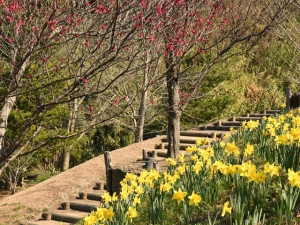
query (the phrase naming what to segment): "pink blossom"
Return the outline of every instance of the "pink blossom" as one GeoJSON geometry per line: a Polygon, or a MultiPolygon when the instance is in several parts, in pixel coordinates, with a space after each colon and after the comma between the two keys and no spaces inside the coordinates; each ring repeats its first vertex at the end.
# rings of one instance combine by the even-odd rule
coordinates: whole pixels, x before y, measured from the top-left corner
{"type": "Polygon", "coordinates": [[[19,5],[14,3],[10,3],[9,5],[9,9],[11,12],[15,12],[18,11],[19,7],[19,5]]]}
{"type": "Polygon", "coordinates": [[[163,13],[163,11],[161,5],[159,5],[157,6],[157,10],[156,14],[158,15],[162,15],[163,13]]]}
{"type": "Polygon", "coordinates": [[[100,14],[106,13],[107,11],[105,7],[103,5],[99,4],[94,10],[96,12],[100,14]]]}
{"type": "Polygon", "coordinates": [[[11,38],[9,38],[7,39],[9,43],[12,43],[13,41],[13,39],[11,38]]]}
{"type": "Polygon", "coordinates": [[[153,106],[155,105],[155,103],[154,99],[151,99],[150,101],[153,106]]]}
{"type": "Polygon", "coordinates": [[[183,3],[185,1],[183,0],[175,0],[175,5],[179,5],[183,3]]]}
{"type": "Polygon", "coordinates": [[[150,40],[152,42],[156,41],[155,40],[154,36],[152,35],[151,34],[148,38],[148,40],[150,40]]]}
{"type": "Polygon", "coordinates": [[[146,5],[146,2],[143,0],[141,0],[140,3],[140,4],[142,7],[146,5]]]}
{"type": "Polygon", "coordinates": [[[4,17],[7,19],[5,20],[9,20],[7,21],[11,22],[13,21],[13,18],[9,16],[4,17]]]}

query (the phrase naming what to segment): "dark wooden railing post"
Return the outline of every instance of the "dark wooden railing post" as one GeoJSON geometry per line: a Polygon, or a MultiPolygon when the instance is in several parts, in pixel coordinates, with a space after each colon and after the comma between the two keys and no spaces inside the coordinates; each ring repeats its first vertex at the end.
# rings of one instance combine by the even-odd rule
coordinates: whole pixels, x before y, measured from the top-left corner
{"type": "Polygon", "coordinates": [[[290,87],[287,87],[286,90],[286,107],[288,110],[291,109],[291,102],[292,92],[290,87]]]}
{"type": "Polygon", "coordinates": [[[112,192],[112,180],[113,182],[112,173],[112,155],[110,151],[105,151],[104,154],[105,163],[106,171],[106,176],[107,190],[110,194],[110,195],[114,194],[112,192]]]}

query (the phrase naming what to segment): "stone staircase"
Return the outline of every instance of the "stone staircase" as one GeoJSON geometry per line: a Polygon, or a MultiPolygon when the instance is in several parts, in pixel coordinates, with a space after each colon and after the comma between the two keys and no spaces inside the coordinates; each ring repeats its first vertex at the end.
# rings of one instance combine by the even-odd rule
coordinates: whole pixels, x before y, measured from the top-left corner
{"type": "MultiPolygon", "coordinates": [[[[267,117],[272,116],[276,116],[281,113],[281,110],[266,110],[260,113],[252,114],[247,114],[243,116],[239,117],[232,117],[226,120],[220,120],[211,124],[205,125],[192,130],[182,131],[180,133],[180,152],[184,154],[186,147],[195,144],[196,139],[199,138],[204,139],[208,138],[210,144],[214,141],[218,140],[222,140],[226,133],[230,133],[232,129],[237,130],[241,126],[243,121],[250,121],[250,120],[254,121],[261,120],[265,116],[267,117]]],[[[168,144],[167,138],[163,139],[162,138],[162,142],[156,149],[152,156],[165,157],[167,156],[167,152],[168,144]]],[[[152,153],[147,153],[150,155],[152,153]]]]}
{"type": "MultiPolygon", "coordinates": [[[[24,223],[21,225],[68,225],[73,224],[82,219],[88,214],[99,206],[102,196],[105,192],[106,186],[104,182],[96,183],[96,187],[90,192],[83,192],[79,193],[78,198],[71,201],[62,202],[59,209],[48,212],[42,214],[41,220],[34,222],[24,223]]],[[[260,120],[265,116],[270,116],[280,114],[281,110],[267,110],[257,114],[250,114],[240,117],[233,117],[226,120],[220,120],[214,123],[199,127],[195,129],[180,132],[180,152],[185,153],[185,148],[194,144],[197,138],[208,139],[210,143],[217,140],[221,140],[227,132],[228,134],[232,128],[236,130],[241,126],[243,121],[260,120]]],[[[147,153],[155,157],[166,157],[167,153],[168,143],[166,138],[163,138],[161,144],[153,151],[147,153]]]]}
{"type": "Polygon", "coordinates": [[[69,225],[73,224],[82,219],[92,211],[98,208],[102,199],[102,195],[105,193],[106,185],[104,182],[99,182],[93,189],[88,192],[80,192],[77,198],[70,201],[66,201],[61,203],[61,207],[56,210],[51,210],[53,211],[42,213],[42,217],[39,221],[23,223],[23,225],[69,225]]]}

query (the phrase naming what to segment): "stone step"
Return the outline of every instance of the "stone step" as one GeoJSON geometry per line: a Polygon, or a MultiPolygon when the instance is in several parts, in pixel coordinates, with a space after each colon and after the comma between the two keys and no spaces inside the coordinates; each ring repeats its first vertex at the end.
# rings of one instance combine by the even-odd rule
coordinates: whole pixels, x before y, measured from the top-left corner
{"type": "Polygon", "coordinates": [[[260,120],[263,118],[261,117],[233,117],[228,120],[230,121],[243,121],[241,122],[245,121],[249,121],[251,120],[255,121],[260,120]]]}
{"type": "Polygon", "coordinates": [[[234,130],[238,130],[237,129],[241,127],[239,126],[218,126],[208,125],[210,126],[206,126],[200,127],[200,129],[207,130],[216,130],[225,131],[229,131],[233,128],[234,130]]]}
{"type": "Polygon", "coordinates": [[[265,117],[263,116],[269,117],[275,115],[273,114],[247,114],[246,117],[265,117]]]}
{"type": "MultiPolygon", "coordinates": [[[[180,144],[195,144],[196,140],[196,139],[201,138],[199,139],[206,140],[204,139],[208,138],[210,142],[214,141],[215,139],[216,138],[200,137],[184,136],[180,136],[180,144]]],[[[163,138],[162,141],[163,142],[167,143],[167,138],[163,138]]]]}
{"type": "Polygon", "coordinates": [[[78,200],[77,200],[62,202],[61,205],[64,210],[68,210],[70,209],[83,212],[88,212],[89,214],[92,210],[93,211],[97,210],[97,206],[98,208],[100,204],[100,201],[91,200],[87,200],[80,199],[78,200]]]}
{"type": "Polygon", "coordinates": [[[226,132],[218,130],[211,131],[205,130],[190,130],[188,131],[181,131],[180,134],[182,136],[189,136],[205,138],[205,137],[214,138],[222,138],[220,137],[226,133],[226,132]]]}
{"type": "MultiPolygon", "coordinates": [[[[167,156],[167,150],[156,150],[156,153],[158,157],[162,157],[166,158],[167,156]]],[[[189,155],[190,154],[186,153],[186,151],[181,150],[180,149],[179,154],[189,155]]]]}
{"type": "Polygon", "coordinates": [[[280,114],[281,114],[282,111],[280,110],[266,110],[261,112],[263,115],[264,113],[267,114],[277,114],[275,113],[280,114]]]}
{"type": "Polygon", "coordinates": [[[240,126],[242,125],[242,121],[218,121],[216,122],[212,125],[219,126],[233,126],[235,127],[240,126]]]}
{"type": "Polygon", "coordinates": [[[102,200],[102,196],[104,193],[104,191],[100,192],[80,192],[79,194],[79,198],[85,200],[93,200],[100,201],[102,200]]]}
{"type": "Polygon", "coordinates": [[[200,137],[209,137],[213,138],[215,134],[213,132],[207,131],[191,130],[187,130],[189,131],[181,131],[180,134],[181,136],[185,136],[200,137]]]}
{"type": "Polygon", "coordinates": [[[39,220],[41,221],[31,222],[21,224],[23,225],[72,225],[72,223],[64,222],[60,221],[48,220],[39,220]]]}
{"type": "Polygon", "coordinates": [[[48,220],[46,221],[53,220],[58,221],[71,223],[75,223],[80,220],[84,218],[85,216],[89,214],[90,213],[71,210],[53,210],[55,211],[47,212],[42,214],[43,219],[48,220]]]}
{"type": "MultiPolygon", "coordinates": [[[[159,145],[161,146],[158,146],[158,149],[168,149],[168,143],[167,142],[163,142],[159,145]]],[[[180,145],[180,150],[184,150],[188,147],[194,144],[182,143],[180,145]]]]}

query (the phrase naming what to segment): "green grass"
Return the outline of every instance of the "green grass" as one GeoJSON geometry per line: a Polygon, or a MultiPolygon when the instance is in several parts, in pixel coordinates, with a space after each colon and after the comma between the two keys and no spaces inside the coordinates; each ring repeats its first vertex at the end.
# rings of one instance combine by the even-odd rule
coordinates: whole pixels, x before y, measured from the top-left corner
{"type": "Polygon", "coordinates": [[[39,174],[38,178],[36,179],[38,180],[31,180],[27,183],[30,185],[35,185],[44,181],[60,173],[59,171],[55,171],[54,173],[47,171],[39,171],[35,170],[37,171],[32,171],[28,174],[39,174]]]}

